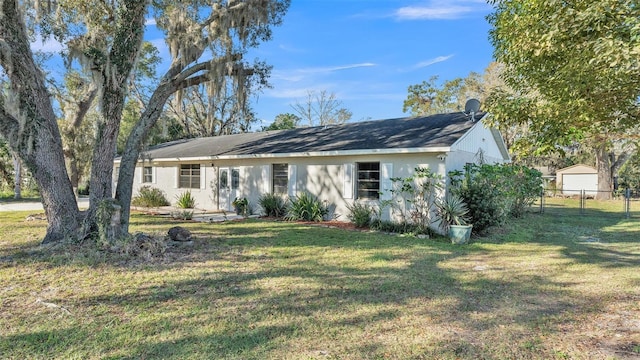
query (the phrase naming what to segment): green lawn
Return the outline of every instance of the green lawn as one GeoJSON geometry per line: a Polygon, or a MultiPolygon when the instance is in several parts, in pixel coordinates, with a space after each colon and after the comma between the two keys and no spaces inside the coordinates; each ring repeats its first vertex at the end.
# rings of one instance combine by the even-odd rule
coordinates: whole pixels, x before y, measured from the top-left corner
{"type": "Polygon", "coordinates": [[[197,237],[192,246],[169,247],[163,257],[147,260],[126,258],[110,252],[93,250],[89,247],[44,248],[37,245],[45,230],[44,221],[25,221],[26,213],[0,213],[0,358],[129,359],[491,359],[630,359],[640,357],[640,222],[593,215],[586,217],[532,214],[466,246],[454,246],[443,241],[334,229],[294,223],[254,220],[219,224],[166,222],[158,217],[133,215],[133,230],[160,234],[177,224],[188,227],[197,237]]]}

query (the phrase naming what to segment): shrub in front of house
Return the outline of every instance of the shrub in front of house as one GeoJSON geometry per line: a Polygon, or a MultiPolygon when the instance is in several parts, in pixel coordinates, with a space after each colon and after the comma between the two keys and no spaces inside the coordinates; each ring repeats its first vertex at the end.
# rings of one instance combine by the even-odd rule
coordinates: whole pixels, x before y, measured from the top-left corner
{"type": "Polygon", "coordinates": [[[444,184],[444,178],[430,169],[423,167],[415,167],[413,175],[405,178],[391,178],[392,186],[390,191],[392,199],[381,202],[381,208],[390,207],[395,219],[399,219],[399,223],[408,223],[413,225],[417,228],[419,233],[428,233],[430,230],[430,225],[435,221],[434,214],[439,192],[442,191],[444,184]]]}
{"type": "Polygon", "coordinates": [[[405,178],[397,177],[391,179],[392,185],[389,190],[390,198],[380,202],[379,210],[371,224],[371,228],[379,231],[395,233],[435,234],[429,226],[436,221],[435,215],[437,199],[444,186],[444,178],[430,169],[423,167],[415,167],[413,175],[405,178]],[[390,208],[393,221],[383,221],[381,214],[384,208],[390,208]]]}
{"type": "Polygon", "coordinates": [[[469,223],[473,224],[473,231],[480,233],[492,226],[502,225],[510,217],[520,217],[539,195],[542,189],[542,179],[539,171],[522,166],[510,164],[467,164],[464,171],[453,171],[449,173],[453,193],[460,196],[468,206],[470,218],[469,223]]]}
{"type": "Polygon", "coordinates": [[[370,228],[373,230],[387,233],[404,234],[420,234],[425,233],[429,235],[434,234],[429,229],[425,230],[419,225],[411,223],[404,221],[397,221],[383,220],[376,218],[371,221],[370,228]]]}
{"type": "Polygon", "coordinates": [[[249,216],[252,212],[249,203],[248,199],[244,197],[238,197],[240,198],[235,198],[231,205],[233,205],[237,215],[241,215],[245,217],[249,216]]]}
{"type": "Polygon", "coordinates": [[[312,221],[319,222],[324,220],[324,217],[329,213],[328,207],[323,204],[318,198],[308,193],[304,192],[294,198],[289,200],[289,204],[285,218],[287,221],[312,221]]]}
{"type": "Polygon", "coordinates": [[[196,203],[195,200],[190,191],[187,191],[183,193],[176,196],[176,207],[184,209],[190,209],[195,208],[196,203]]]}
{"type": "Polygon", "coordinates": [[[506,191],[506,195],[510,200],[510,216],[518,218],[523,215],[528,208],[539,198],[543,189],[543,184],[542,173],[538,170],[519,165],[507,164],[502,166],[505,181],[504,188],[506,191]]]}
{"type": "Polygon", "coordinates": [[[265,194],[260,197],[258,201],[264,212],[266,216],[274,217],[279,218],[285,216],[287,209],[287,204],[283,197],[279,195],[275,194],[265,194]]]}
{"type": "Polygon", "coordinates": [[[131,203],[133,206],[148,207],[157,207],[166,206],[170,205],[170,204],[162,190],[149,186],[143,186],[138,190],[138,194],[133,198],[131,203]]]}
{"type": "Polygon", "coordinates": [[[473,224],[473,232],[481,233],[489,227],[501,225],[506,221],[508,213],[505,202],[501,199],[500,194],[497,188],[482,181],[479,181],[471,183],[460,191],[460,195],[464,200],[468,207],[471,220],[470,223],[473,224]]]}
{"type": "Polygon", "coordinates": [[[348,204],[347,208],[349,211],[348,218],[356,227],[361,228],[366,228],[370,226],[374,215],[374,210],[371,206],[357,202],[352,203],[354,204],[348,204]]]}

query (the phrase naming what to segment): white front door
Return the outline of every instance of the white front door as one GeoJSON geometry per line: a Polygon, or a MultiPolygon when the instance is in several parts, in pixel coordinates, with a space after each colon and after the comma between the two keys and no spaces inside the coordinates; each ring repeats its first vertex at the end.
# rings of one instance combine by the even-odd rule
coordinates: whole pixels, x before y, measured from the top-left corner
{"type": "Polygon", "coordinates": [[[240,180],[240,172],[239,168],[220,168],[219,173],[219,209],[227,211],[233,211],[234,209],[232,204],[234,200],[238,195],[240,180]]]}
{"type": "Polygon", "coordinates": [[[219,192],[218,190],[219,198],[219,209],[227,211],[231,210],[231,202],[233,201],[230,197],[230,172],[229,168],[219,168],[219,182],[218,180],[219,187],[219,192]]]}

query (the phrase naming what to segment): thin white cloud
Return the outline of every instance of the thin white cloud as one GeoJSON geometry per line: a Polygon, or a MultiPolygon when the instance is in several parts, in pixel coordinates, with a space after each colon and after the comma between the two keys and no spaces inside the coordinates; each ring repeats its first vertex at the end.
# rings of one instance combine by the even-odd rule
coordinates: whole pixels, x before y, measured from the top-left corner
{"type": "Polygon", "coordinates": [[[472,11],[471,7],[459,6],[435,7],[414,7],[404,7],[397,10],[395,14],[397,19],[404,20],[422,20],[445,19],[455,19],[465,15],[472,11]]]}
{"type": "Polygon", "coordinates": [[[366,63],[351,64],[327,67],[317,67],[301,68],[289,70],[277,70],[272,73],[272,78],[292,82],[299,82],[315,75],[328,74],[333,72],[366,67],[372,67],[377,65],[373,63],[366,62],[366,63]]]}
{"type": "Polygon", "coordinates": [[[466,0],[460,1],[431,1],[423,5],[410,6],[402,7],[396,10],[393,15],[397,20],[445,20],[458,19],[474,13],[480,12],[485,13],[489,8],[485,1],[466,0]]]}
{"type": "Polygon", "coordinates": [[[144,25],[147,26],[156,26],[156,19],[154,18],[146,18],[145,21],[144,25]]]}
{"type": "Polygon", "coordinates": [[[290,53],[305,53],[306,51],[306,50],[298,48],[285,44],[281,44],[277,47],[281,50],[290,53]]]}
{"type": "Polygon", "coordinates": [[[337,66],[330,67],[326,67],[306,68],[295,70],[298,72],[307,74],[312,73],[328,73],[336,71],[346,70],[351,69],[365,67],[372,67],[377,65],[373,63],[360,63],[358,64],[353,64],[337,66]]]}
{"type": "Polygon", "coordinates": [[[308,86],[296,87],[287,87],[283,85],[281,86],[275,87],[272,89],[265,91],[265,95],[274,98],[291,99],[289,100],[307,98],[309,91],[321,91],[335,88],[337,84],[329,83],[318,83],[313,85],[308,86]]]}
{"type": "Polygon", "coordinates": [[[427,67],[433,65],[437,63],[443,62],[448,60],[454,56],[453,54],[449,54],[451,55],[441,56],[435,57],[435,58],[420,62],[413,67],[416,69],[427,67]]]}
{"type": "Polygon", "coordinates": [[[285,98],[283,99],[300,98],[306,96],[309,90],[308,88],[291,88],[287,89],[279,88],[277,89],[276,88],[269,90],[265,91],[265,95],[275,98],[285,98]]]}

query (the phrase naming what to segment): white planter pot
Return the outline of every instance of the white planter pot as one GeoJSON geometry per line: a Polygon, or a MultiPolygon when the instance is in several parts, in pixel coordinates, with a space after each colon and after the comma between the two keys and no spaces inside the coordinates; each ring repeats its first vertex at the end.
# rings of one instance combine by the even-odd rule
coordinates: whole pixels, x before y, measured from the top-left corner
{"type": "Polygon", "coordinates": [[[465,244],[469,241],[472,230],[472,225],[451,225],[448,234],[453,244],[465,244]]]}

